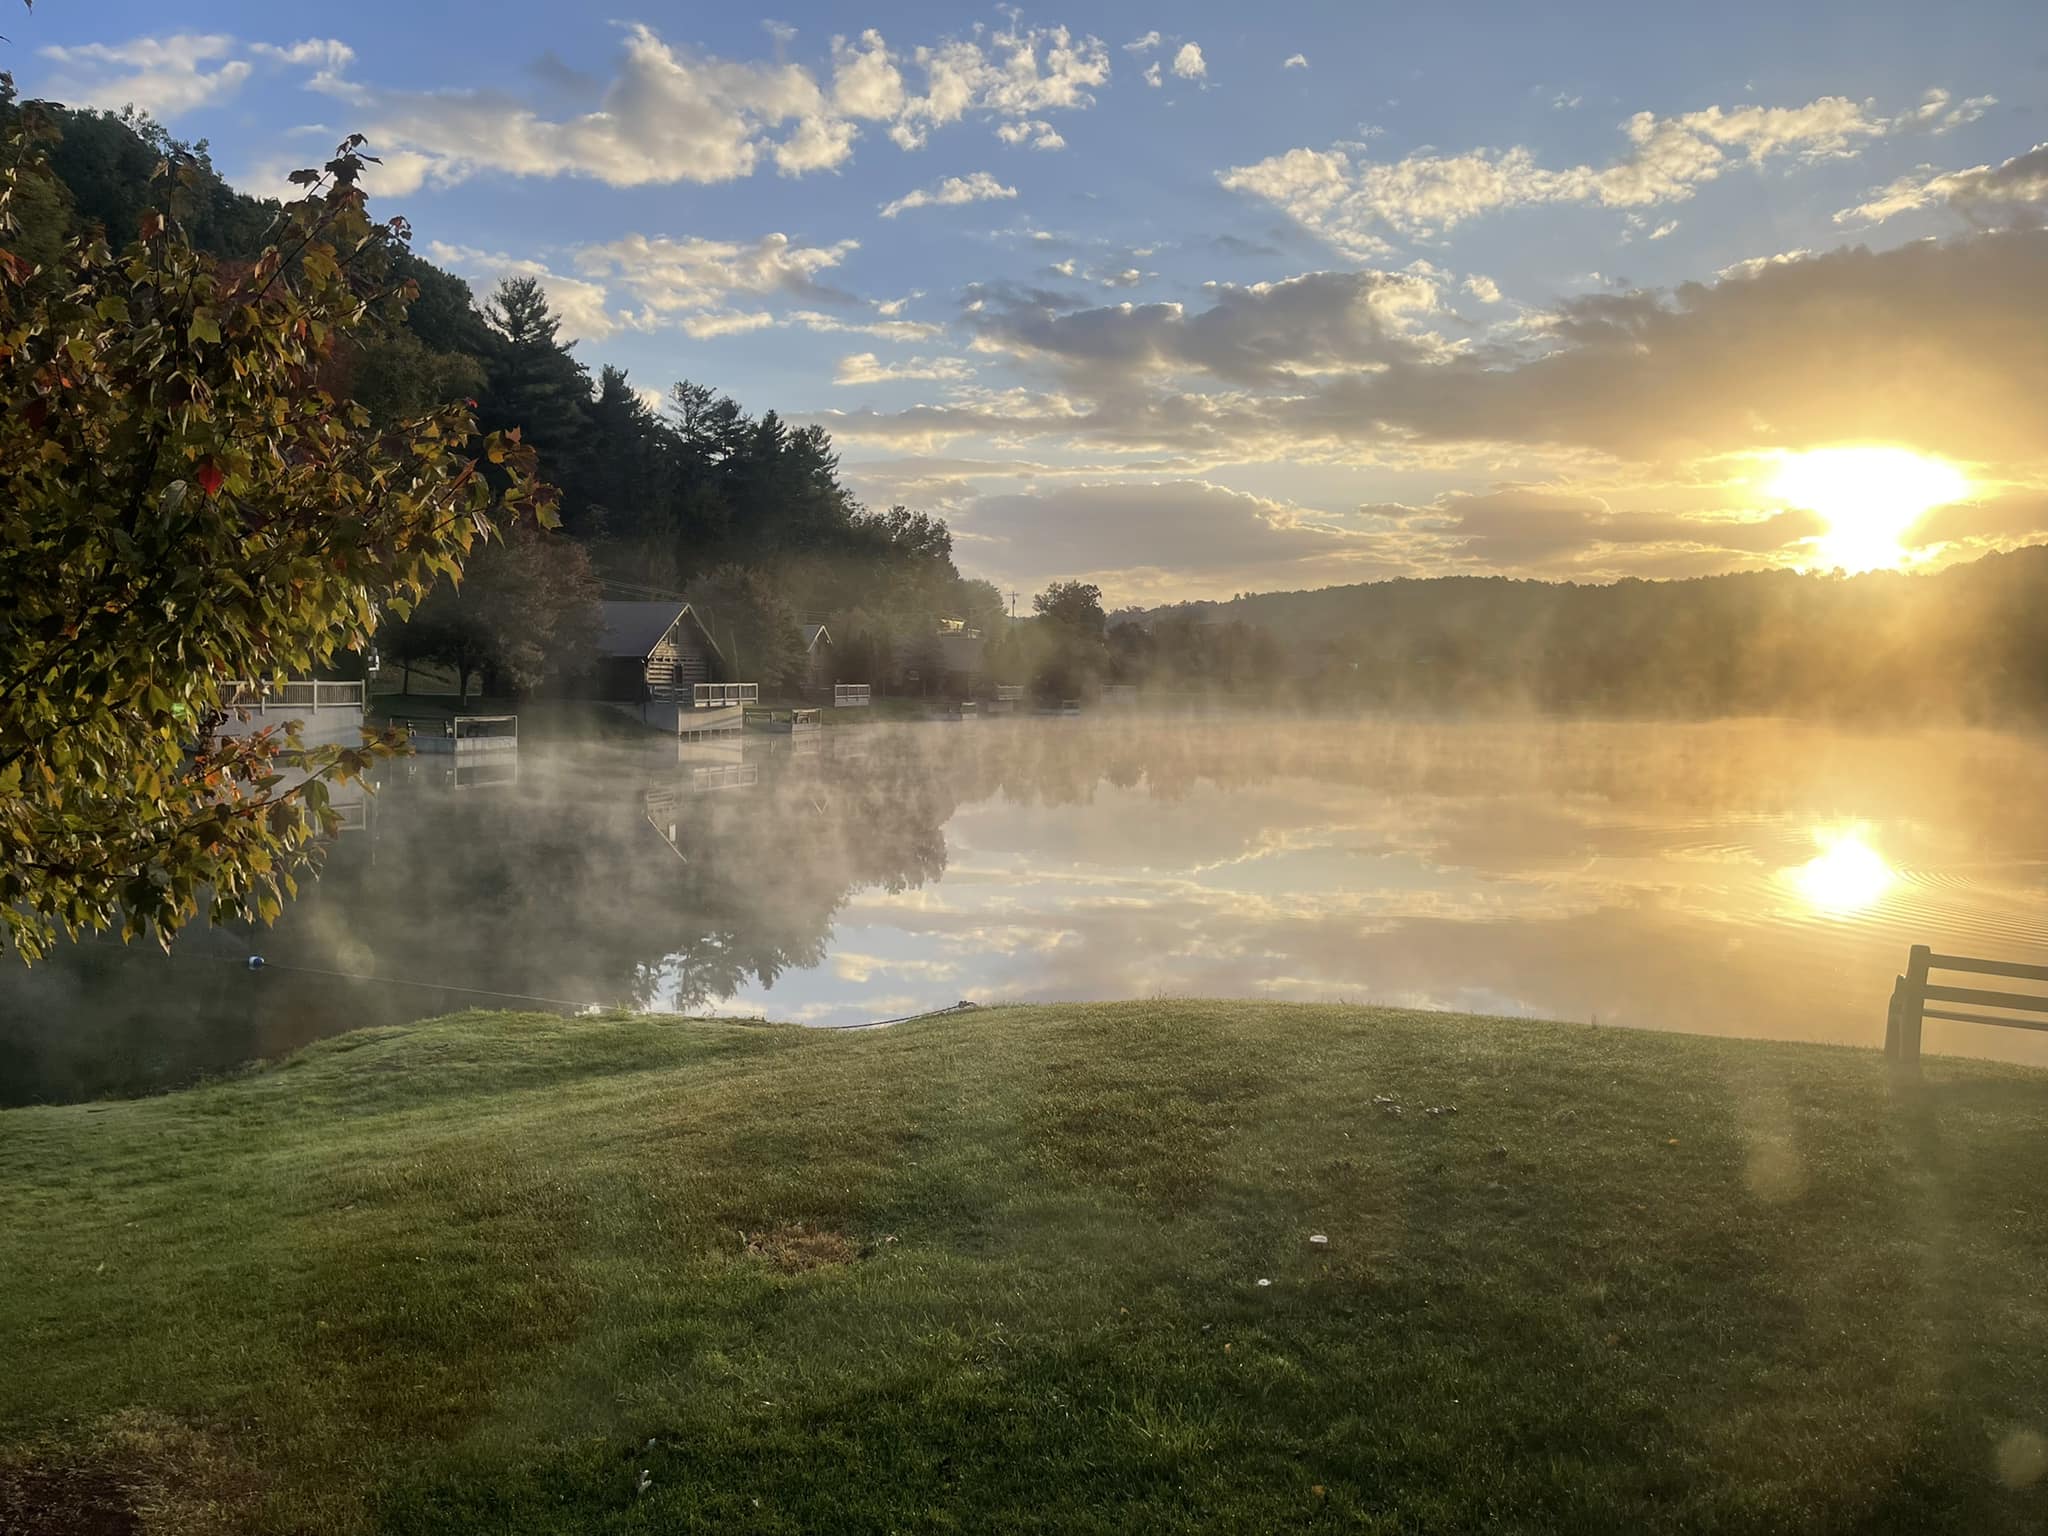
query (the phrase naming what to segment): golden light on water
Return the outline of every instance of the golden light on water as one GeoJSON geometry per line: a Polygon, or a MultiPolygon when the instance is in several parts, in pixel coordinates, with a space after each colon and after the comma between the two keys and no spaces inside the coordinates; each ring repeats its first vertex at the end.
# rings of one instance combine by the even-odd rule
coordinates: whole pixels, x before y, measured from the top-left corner
{"type": "Polygon", "coordinates": [[[1860,827],[1818,830],[1814,838],[1823,851],[1813,859],[1790,872],[1792,884],[1811,907],[1825,915],[1845,915],[1865,910],[1881,899],[1896,881],[1897,875],[1869,843],[1860,827]]]}
{"type": "Polygon", "coordinates": [[[1815,547],[1819,565],[1854,572],[1903,566],[1909,560],[1903,538],[1927,511],[1960,499],[1970,488],[1966,476],[1945,460],[1897,447],[1844,445],[1785,455],[1765,490],[1782,505],[1816,512],[1829,526],[1815,547]]]}

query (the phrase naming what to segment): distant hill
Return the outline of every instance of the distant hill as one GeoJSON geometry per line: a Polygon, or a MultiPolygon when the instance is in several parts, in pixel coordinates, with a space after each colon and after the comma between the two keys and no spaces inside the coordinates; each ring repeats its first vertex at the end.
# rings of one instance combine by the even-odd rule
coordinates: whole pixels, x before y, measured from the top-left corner
{"type": "Polygon", "coordinates": [[[1114,622],[1244,624],[1267,632],[1289,654],[1292,673],[1328,694],[1393,704],[1526,703],[1537,708],[1662,713],[1938,714],[1985,718],[2048,715],[2048,546],[2035,546],[1924,574],[1874,572],[1852,577],[1779,571],[1593,585],[1471,576],[1397,580],[1176,605],[1117,615],[1114,622]]]}

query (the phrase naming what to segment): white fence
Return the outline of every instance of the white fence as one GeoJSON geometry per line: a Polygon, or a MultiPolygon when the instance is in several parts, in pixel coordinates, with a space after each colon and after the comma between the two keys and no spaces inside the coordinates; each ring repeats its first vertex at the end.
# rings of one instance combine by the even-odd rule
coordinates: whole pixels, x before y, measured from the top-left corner
{"type": "Polygon", "coordinates": [[[872,703],[872,689],[870,684],[842,684],[834,684],[834,694],[833,703],[835,707],[870,707],[872,703]]]}
{"type": "Polygon", "coordinates": [[[698,683],[693,686],[691,703],[693,708],[700,709],[718,708],[758,703],[760,686],[756,683],[698,683]]]}
{"type": "Polygon", "coordinates": [[[261,714],[340,708],[362,710],[365,704],[365,684],[360,681],[289,680],[281,684],[233,678],[221,684],[223,707],[261,714]]]}

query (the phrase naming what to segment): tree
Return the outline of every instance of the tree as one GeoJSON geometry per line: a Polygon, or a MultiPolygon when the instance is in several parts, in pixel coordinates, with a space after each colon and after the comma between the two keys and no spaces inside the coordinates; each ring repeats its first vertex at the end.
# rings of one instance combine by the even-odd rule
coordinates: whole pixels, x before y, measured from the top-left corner
{"type": "Polygon", "coordinates": [[[572,529],[584,531],[588,501],[580,489],[587,462],[591,393],[588,373],[557,338],[560,325],[538,280],[528,276],[503,279],[483,313],[494,335],[485,359],[487,380],[480,411],[486,424],[500,430],[518,429],[545,458],[556,481],[565,488],[564,515],[572,529]]]}
{"type": "MultiPolygon", "coordinates": [[[[316,833],[336,828],[325,790],[399,748],[393,737],[307,751],[289,726],[222,737],[230,680],[302,675],[367,642],[380,609],[402,615],[504,521],[552,517],[533,453],[513,435],[478,440],[467,410],[447,407],[383,429],[315,386],[338,341],[404,297],[378,271],[403,224],[373,225],[359,189],[361,138],[351,136],[324,169],[294,174],[304,191],[253,262],[227,270],[193,248],[175,205],[142,214],[136,241],[117,255],[96,225],[66,244],[52,274],[11,250],[17,190],[48,179],[49,115],[28,103],[9,119],[0,182],[0,594],[0,934],[33,959],[62,932],[113,928],[165,942],[203,910],[215,919],[272,919],[320,854],[316,833]]],[[[171,147],[159,190],[202,187],[205,167],[171,147]]]]}
{"type": "Polygon", "coordinates": [[[1032,600],[1043,633],[1032,637],[1034,692],[1041,698],[1058,699],[1084,696],[1091,692],[1108,666],[1109,658],[1104,639],[1106,619],[1098,586],[1070,579],[1052,584],[1032,600]]]}
{"type": "Polygon", "coordinates": [[[471,679],[481,676],[489,693],[517,693],[536,687],[551,673],[582,670],[593,658],[599,626],[599,586],[584,547],[565,537],[523,530],[475,554],[458,581],[442,585],[402,624],[396,626],[391,649],[406,664],[423,659],[445,662],[457,672],[459,699],[467,701],[471,679]]]}
{"type": "Polygon", "coordinates": [[[1106,616],[1102,607],[1100,587],[1075,580],[1054,583],[1033,599],[1034,611],[1054,624],[1080,637],[1100,641],[1106,630],[1106,616]]]}
{"type": "Polygon", "coordinates": [[[799,675],[805,658],[796,614],[764,571],[731,563],[718,568],[690,588],[690,601],[713,635],[737,681],[755,681],[768,693],[782,689],[799,675]]]}

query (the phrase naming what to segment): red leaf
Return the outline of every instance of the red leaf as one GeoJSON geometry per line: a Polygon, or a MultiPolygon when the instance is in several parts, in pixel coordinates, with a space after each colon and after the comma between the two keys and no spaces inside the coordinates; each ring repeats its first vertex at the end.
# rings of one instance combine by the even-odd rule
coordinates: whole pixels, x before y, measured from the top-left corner
{"type": "Polygon", "coordinates": [[[217,495],[225,479],[224,473],[210,458],[201,462],[195,472],[195,477],[201,487],[209,498],[217,495]]]}

